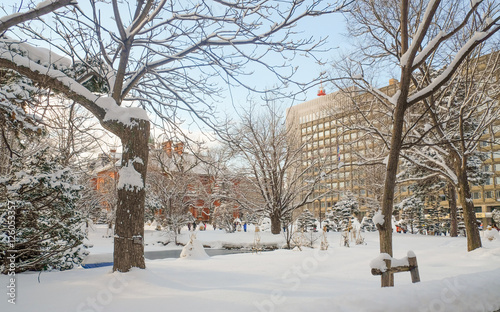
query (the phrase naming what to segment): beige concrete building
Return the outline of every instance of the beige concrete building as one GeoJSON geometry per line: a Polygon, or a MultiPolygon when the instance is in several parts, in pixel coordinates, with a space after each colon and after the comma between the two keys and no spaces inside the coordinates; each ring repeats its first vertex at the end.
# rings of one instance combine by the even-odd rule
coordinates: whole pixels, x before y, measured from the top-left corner
{"type": "MultiPolygon", "coordinates": [[[[326,211],[334,205],[346,192],[350,192],[359,199],[361,211],[366,211],[380,201],[383,194],[383,186],[385,171],[385,165],[364,166],[354,165],[361,163],[363,159],[374,157],[383,158],[387,151],[375,137],[365,134],[356,124],[360,116],[352,107],[348,96],[342,92],[334,92],[291,107],[287,111],[287,124],[295,129],[294,133],[299,137],[304,145],[302,160],[304,167],[315,157],[321,157],[324,166],[316,169],[310,174],[319,174],[331,170],[331,174],[325,176],[315,190],[315,196],[323,195],[321,199],[317,200],[305,207],[312,211],[316,217],[324,216],[326,211]]],[[[471,186],[477,219],[482,221],[484,225],[491,224],[492,209],[500,209],[500,145],[495,143],[491,138],[500,137],[500,124],[492,127],[489,132],[484,134],[486,140],[480,144],[480,150],[489,153],[490,157],[484,164],[483,170],[495,173],[484,186],[471,186]]],[[[411,194],[407,185],[399,185],[396,190],[396,202],[411,194]]],[[[380,89],[387,94],[393,94],[396,80],[391,80],[388,86],[380,89]]],[[[444,208],[448,208],[448,201],[444,200],[440,203],[444,208]]],[[[380,118],[374,111],[373,118],[380,118]]],[[[384,123],[381,117],[380,124],[384,123]]]]}

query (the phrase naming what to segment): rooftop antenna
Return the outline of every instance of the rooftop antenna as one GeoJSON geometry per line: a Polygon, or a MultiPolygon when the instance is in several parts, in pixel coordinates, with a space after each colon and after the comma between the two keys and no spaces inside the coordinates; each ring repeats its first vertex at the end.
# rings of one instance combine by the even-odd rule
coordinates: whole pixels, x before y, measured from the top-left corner
{"type": "Polygon", "coordinates": [[[319,96],[325,96],[326,94],[323,88],[322,81],[321,82],[320,87],[317,94],[319,96]]]}

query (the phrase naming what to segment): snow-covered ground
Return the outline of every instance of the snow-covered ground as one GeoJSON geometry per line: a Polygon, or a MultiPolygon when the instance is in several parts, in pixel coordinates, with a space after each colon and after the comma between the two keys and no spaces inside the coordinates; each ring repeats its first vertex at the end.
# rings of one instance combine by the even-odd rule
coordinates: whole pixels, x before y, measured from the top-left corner
{"type": "MultiPolygon", "coordinates": [[[[500,309],[500,239],[490,241],[483,239],[484,248],[468,253],[465,238],[457,238],[403,234],[394,234],[394,257],[404,257],[409,249],[417,255],[421,282],[412,285],[409,272],[395,274],[395,288],[380,288],[380,276],[371,276],[370,261],[379,255],[378,233],[363,233],[367,244],[340,247],[340,233],[328,233],[329,249],[325,251],[305,248],[301,251],[280,250],[269,252],[216,256],[203,260],[168,259],[146,260],[147,270],[134,269],[128,273],[111,273],[111,267],[88,269],[80,268],[62,272],[27,273],[16,275],[16,305],[8,304],[6,295],[0,303],[0,311],[85,312],[96,311],[270,311],[440,311],[495,311],[500,309]]],[[[221,231],[208,230],[197,233],[197,238],[203,245],[217,247],[229,244],[251,246],[254,240],[254,231],[226,234],[221,231]]],[[[89,237],[94,246],[90,250],[93,255],[110,253],[112,249],[112,238],[102,238],[105,229],[97,228],[89,237]]],[[[162,233],[148,228],[145,235],[146,251],[183,248],[172,244],[164,246],[160,242],[168,240],[162,233]]],[[[284,236],[261,232],[261,242],[280,245],[284,244],[284,236]]],[[[183,231],[178,240],[186,244],[189,240],[189,234],[183,231]]],[[[9,281],[7,276],[0,276],[0,285],[7,285],[9,281]]]]}

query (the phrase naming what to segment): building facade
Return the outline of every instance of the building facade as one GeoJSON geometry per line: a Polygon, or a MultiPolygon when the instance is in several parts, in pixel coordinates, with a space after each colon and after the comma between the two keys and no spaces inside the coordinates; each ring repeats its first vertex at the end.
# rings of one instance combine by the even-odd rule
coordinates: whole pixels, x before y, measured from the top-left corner
{"type": "MultiPolygon", "coordinates": [[[[374,118],[380,127],[390,127],[387,117],[377,116],[377,109],[371,113],[360,114],[350,103],[351,96],[358,96],[357,100],[366,95],[355,95],[340,90],[291,107],[287,111],[287,124],[295,129],[294,134],[301,138],[304,148],[302,155],[303,165],[315,157],[321,157],[328,166],[321,168],[310,174],[319,174],[323,171],[332,172],[324,177],[317,187],[313,198],[320,196],[321,198],[310,203],[305,207],[321,219],[329,208],[333,207],[343,196],[349,193],[358,198],[361,211],[365,213],[372,208],[376,208],[380,202],[383,194],[383,185],[385,177],[385,164],[369,164],[366,159],[384,158],[389,151],[380,140],[363,130],[360,126],[360,118],[374,118]]],[[[488,159],[484,161],[482,170],[492,172],[491,178],[483,185],[470,185],[477,219],[485,225],[492,224],[492,211],[500,208],[500,146],[497,142],[500,135],[500,123],[491,126],[486,132],[478,150],[488,154],[488,159]]],[[[412,194],[407,183],[396,186],[395,204],[412,194]]],[[[379,89],[391,97],[395,92],[396,80],[391,79],[386,87],[379,89]]],[[[442,200],[439,205],[449,212],[449,204],[445,193],[438,195],[442,200]]],[[[444,219],[449,219],[449,213],[444,213],[444,219]]]]}

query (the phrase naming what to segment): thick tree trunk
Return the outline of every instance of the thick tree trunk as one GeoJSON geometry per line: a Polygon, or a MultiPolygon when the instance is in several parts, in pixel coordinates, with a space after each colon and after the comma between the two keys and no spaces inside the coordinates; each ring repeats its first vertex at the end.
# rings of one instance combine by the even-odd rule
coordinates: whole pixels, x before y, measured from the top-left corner
{"type": "Polygon", "coordinates": [[[448,199],[450,211],[450,236],[453,237],[457,237],[458,235],[457,209],[456,194],[455,186],[450,183],[448,183],[448,199]]]}
{"type": "Polygon", "coordinates": [[[461,167],[457,169],[458,177],[458,182],[459,196],[463,209],[463,213],[464,221],[466,229],[467,243],[467,250],[471,251],[482,247],[481,241],[474,210],[474,206],[467,177],[466,171],[461,167]]]}
{"type": "Polygon", "coordinates": [[[148,144],[150,125],[148,121],[140,120],[137,126],[124,128],[121,137],[123,149],[122,160],[122,167],[133,164],[134,169],[142,176],[143,187],[120,187],[123,181],[119,183],[115,229],[114,248],[114,262],[113,271],[128,272],[132,267],[145,268],[144,251],[144,228],[145,182],[149,150],[148,144]]]}
{"type": "Polygon", "coordinates": [[[277,213],[273,213],[270,215],[271,223],[271,230],[272,234],[280,234],[281,232],[281,219],[279,214],[277,213]]]}

